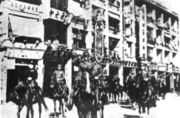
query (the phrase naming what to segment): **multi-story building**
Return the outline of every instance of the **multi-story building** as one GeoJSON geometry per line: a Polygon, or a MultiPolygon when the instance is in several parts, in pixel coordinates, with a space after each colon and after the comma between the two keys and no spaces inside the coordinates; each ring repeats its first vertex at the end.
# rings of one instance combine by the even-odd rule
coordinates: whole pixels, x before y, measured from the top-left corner
{"type": "MultiPolygon", "coordinates": [[[[18,81],[23,81],[25,78],[25,74],[30,65],[35,65],[38,70],[39,75],[38,78],[42,78],[43,62],[42,57],[46,48],[42,45],[44,42],[44,32],[43,17],[41,6],[41,1],[39,0],[35,1],[27,0],[28,1],[20,0],[4,0],[6,1],[1,1],[0,6],[1,10],[0,11],[0,27],[1,31],[0,38],[0,45],[1,49],[0,54],[0,67],[1,87],[0,92],[1,96],[0,98],[2,103],[9,100],[9,96],[15,86],[16,84],[17,86],[18,81]]],[[[42,79],[38,79],[38,80],[40,84],[42,79]]]]}
{"type": "MultiPolygon", "coordinates": [[[[178,79],[179,67],[174,63],[177,57],[180,45],[179,44],[179,20],[178,15],[160,4],[152,0],[153,1],[145,0],[134,0],[135,10],[134,14],[135,13],[134,17],[136,18],[135,22],[136,35],[137,47],[137,51],[136,56],[138,56],[143,60],[142,63],[146,69],[147,70],[154,74],[156,78],[164,78],[165,82],[167,86],[167,90],[174,88],[174,80],[178,79]]],[[[130,1],[133,2],[133,0],[130,1]]]]}
{"type": "Polygon", "coordinates": [[[63,64],[68,86],[71,88],[72,79],[78,70],[78,67],[72,65],[72,60],[65,57],[64,52],[72,51],[80,55],[86,50],[92,55],[100,56],[96,59],[100,62],[104,69],[104,74],[108,75],[112,78],[115,74],[120,77],[120,83],[123,85],[130,71],[136,72],[137,64],[137,57],[142,58],[142,67],[149,67],[156,76],[157,77],[165,72],[168,77],[169,73],[176,72],[180,72],[177,70],[173,71],[171,60],[175,59],[179,48],[179,35],[178,28],[179,20],[177,14],[169,11],[156,3],[142,0],[25,0],[6,0],[1,2],[0,7],[0,49],[1,61],[0,66],[1,86],[1,102],[8,101],[9,97],[9,94],[18,81],[25,79],[24,74],[30,65],[35,65],[38,69],[38,77],[37,82],[43,89],[48,96],[49,91],[49,84],[51,76],[58,63],[63,64]],[[99,50],[102,53],[98,53],[99,50]]]}

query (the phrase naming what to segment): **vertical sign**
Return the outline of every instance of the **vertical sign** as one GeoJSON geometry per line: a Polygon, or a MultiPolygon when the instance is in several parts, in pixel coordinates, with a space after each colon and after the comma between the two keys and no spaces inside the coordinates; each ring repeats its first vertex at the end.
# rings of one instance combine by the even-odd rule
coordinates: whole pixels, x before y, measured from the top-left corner
{"type": "Polygon", "coordinates": [[[95,58],[98,63],[101,63],[103,59],[104,55],[104,38],[103,31],[105,27],[105,22],[103,17],[104,17],[103,11],[101,9],[97,9],[95,15],[96,15],[95,18],[95,58]]]}

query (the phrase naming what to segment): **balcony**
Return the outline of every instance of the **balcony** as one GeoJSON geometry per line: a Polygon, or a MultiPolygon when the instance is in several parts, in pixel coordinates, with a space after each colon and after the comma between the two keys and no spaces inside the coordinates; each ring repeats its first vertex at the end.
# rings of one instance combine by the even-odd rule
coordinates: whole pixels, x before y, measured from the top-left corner
{"type": "Polygon", "coordinates": [[[152,28],[155,28],[155,20],[151,17],[147,17],[147,25],[152,28]]]}
{"type": "Polygon", "coordinates": [[[155,57],[153,52],[153,48],[148,48],[147,51],[147,57],[148,61],[152,61],[154,57],[155,57]]]}
{"type": "Polygon", "coordinates": [[[164,44],[164,43],[162,38],[159,34],[156,39],[156,44],[159,46],[163,46],[164,44]]]}
{"type": "Polygon", "coordinates": [[[20,12],[32,14],[39,15],[39,13],[42,13],[41,9],[40,11],[40,6],[38,5],[25,2],[18,1],[14,0],[10,0],[9,10],[10,9],[16,11],[20,11],[20,12]]]}
{"type": "Polygon", "coordinates": [[[163,30],[165,26],[163,22],[162,23],[162,18],[158,18],[155,24],[156,24],[157,27],[162,30],[162,28],[163,30]]]}
{"type": "Polygon", "coordinates": [[[116,12],[118,15],[120,12],[119,13],[120,9],[120,2],[119,1],[111,0],[110,0],[108,6],[109,6],[109,10],[112,12],[116,12]]]}
{"type": "Polygon", "coordinates": [[[91,1],[93,5],[98,6],[96,7],[104,8],[106,4],[105,5],[105,0],[93,0],[91,1]]]}
{"type": "Polygon", "coordinates": [[[131,6],[125,6],[124,9],[124,15],[125,17],[129,17],[133,15],[133,7],[131,6]]]}

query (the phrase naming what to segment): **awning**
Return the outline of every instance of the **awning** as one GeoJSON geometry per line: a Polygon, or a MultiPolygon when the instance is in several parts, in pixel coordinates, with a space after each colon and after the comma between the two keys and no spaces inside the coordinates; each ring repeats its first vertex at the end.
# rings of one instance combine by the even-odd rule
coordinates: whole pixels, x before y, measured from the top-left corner
{"type": "Polygon", "coordinates": [[[64,64],[67,62],[70,57],[72,53],[72,50],[70,49],[66,49],[68,48],[59,45],[57,49],[56,50],[52,50],[54,49],[50,46],[48,46],[43,56],[43,59],[48,62],[48,61],[61,63],[64,64]]]}
{"type": "Polygon", "coordinates": [[[44,30],[42,22],[41,23],[38,19],[26,18],[18,16],[14,16],[10,15],[9,17],[9,21],[12,29],[13,35],[19,36],[32,37],[37,38],[41,38],[43,34],[43,30],[44,30]]]}

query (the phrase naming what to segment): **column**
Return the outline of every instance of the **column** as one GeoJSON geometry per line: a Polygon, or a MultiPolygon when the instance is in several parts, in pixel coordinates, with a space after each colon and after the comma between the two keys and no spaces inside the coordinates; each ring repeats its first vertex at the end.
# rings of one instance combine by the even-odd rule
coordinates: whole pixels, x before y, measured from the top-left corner
{"type": "Polygon", "coordinates": [[[118,71],[118,75],[120,79],[120,85],[123,86],[124,86],[123,71],[123,66],[120,66],[118,71]]]}
{"type": "Polygon", "coordinates": [[[38,75],[37,82],[41,89],[43,86],[44,79],[43,81],[44,77],[44,72],[45,68],[44,67],[43,60],[39,60],[38,63],[37,67],[38,65],[38,71],[37,69],[38,75]]]}
{"type": "Polygon", "coordinates": [[[0,104],[4,104],[6,101],[6,96],[7,88],[6,90],[7,84],[7,72],[6,63],[7,59],[3,58],[2,62],[0,66],[0,79],[1,77],[0,84],[0,104]]]}
{"type": "MultiPolygon", "coordinates": [[[[72,87],[72,59],[68,60],[68,61],[65,66],[65,77],[67,85],[70,91],[71,91],[72,87]]],[[[73,41],[72,36],[73,38],[72,29],[72,24],[70,24],[67,29],[67,43],[68,49],[72,49],[73,41]]]]}
{"type": "Polygon", "coordinates": [[[70,59],[65,66],[65,77],[67,85],[70,91],[72,90],[72,59],[70,59]]]}

